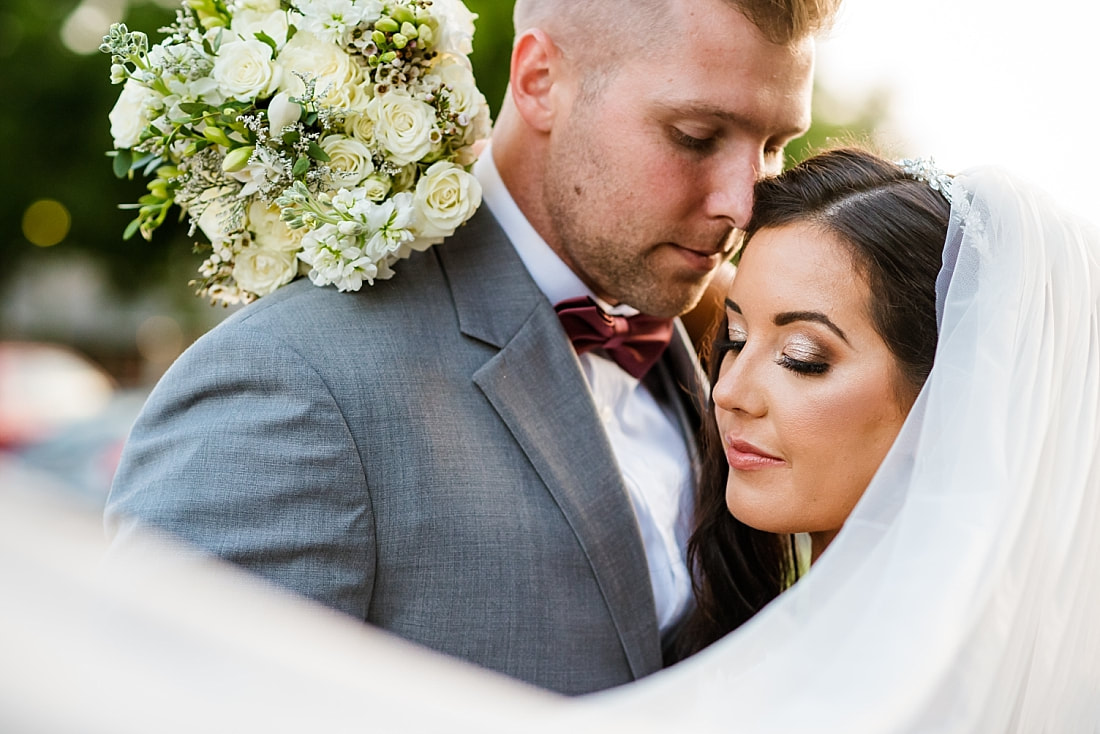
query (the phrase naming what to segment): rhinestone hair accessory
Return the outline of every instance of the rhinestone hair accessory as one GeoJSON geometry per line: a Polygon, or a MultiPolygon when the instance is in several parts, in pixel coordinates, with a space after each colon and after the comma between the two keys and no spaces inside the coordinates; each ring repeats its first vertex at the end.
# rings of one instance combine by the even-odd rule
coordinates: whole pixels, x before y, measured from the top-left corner
{"type": "Polygon", "coordinates": [[[948,202],[952,204],[952,177],[936,166],[933,158],[904,159],[897,162],[907,176],[926,183],[934,190],[942,194],[948,202]]]}

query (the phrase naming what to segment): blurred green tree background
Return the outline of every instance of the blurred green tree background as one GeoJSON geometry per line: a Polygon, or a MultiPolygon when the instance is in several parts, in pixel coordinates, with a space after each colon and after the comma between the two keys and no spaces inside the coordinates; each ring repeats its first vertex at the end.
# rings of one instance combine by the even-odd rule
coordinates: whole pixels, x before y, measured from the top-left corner
{"type": "MultiPolygon", "coordinates": [[[[108,23],[119,19],[159,40],[156,30],[173,18],[177,4],[171,0],[143,1],[109,0],[6,0],[0,11],[0,100],[0,156],[8,172],[0,181],[0,258],[0,340],[35,340],[61,342],[76,347],[110,370],[122,384],[147,382],[156,376],[141,367],[150,360],[166,364],[185,346],[226,314],[194,296],[188,284],[201,258],[191,253],[191,241],[182,225],[164,226],[150,243],[138,237],[125,242],[121,236],[131,216],[117,207],[144,194],[144,181],[115,179],[106,152],[112,147],[107,116],[121,88],[109,84],[109,59],[95,49],[108,23]]],[[[479,83],[495,114],[506,89],[511,42],[511,0],[466,0],[479,17],[473,62],[479,83]]],[[[814,128],[788,149],[791,163],[837,136],[869,135],[881,113],[881,101],[871,100],[863,110],[841,116],[827,111],[828,100],[816,101],[814,128]]]]}

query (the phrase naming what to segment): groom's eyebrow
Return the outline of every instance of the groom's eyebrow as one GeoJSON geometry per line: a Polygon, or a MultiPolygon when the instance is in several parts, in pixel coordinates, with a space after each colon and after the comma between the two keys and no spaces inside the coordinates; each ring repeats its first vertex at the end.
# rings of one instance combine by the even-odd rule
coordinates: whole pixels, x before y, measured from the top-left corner
{"type": "Polygon", "coordinates": [[[773,321],[776,326],[782,326],[799,321],[807,321],[819,323],[824,325],[836,334],[846,343],[850,344],[844,332],[824,314],[816,311],[795,311],[779,313],[775,316],[773,321]]]}

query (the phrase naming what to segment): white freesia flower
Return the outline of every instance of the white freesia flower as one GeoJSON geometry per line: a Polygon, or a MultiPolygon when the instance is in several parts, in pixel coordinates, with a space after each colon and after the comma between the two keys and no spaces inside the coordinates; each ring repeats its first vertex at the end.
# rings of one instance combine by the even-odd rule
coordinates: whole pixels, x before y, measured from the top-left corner
{"type": "Polygon", "coordinates": [[[310,0],[306,2],[298,2],[296,9],[301,18],[295,23],[300,31],[308,32],[327,42],[342,45],[347,42],[349,32],[358,25],[365,23],[372,24],[380,18],[383,10],[382,3],[377,0],[310,0]]]}
{"type": "Polygon", "coordinates": [[[481,186],[474,176],[452,163],[441,161],[430,166],[417,182],[413,207],[419,218],[415,228],[420,236],[430,238],[450,236],[461,224],[470,218],[480,205],[482,193],[481,186]]]}
{"type": "Polygon", "coordinates": [[[248,101],[266,96],[278,86],[282,78],[282,70],[272,59],[272,48],[265,43],[254,39],[223,43],[214,62],[213,76],[226,96],[241,101],[248,101]]]}
{"type": "Polygon", "coordinates": [[[342,135],[329,135],[321,140],[320,146],[330,158],[329,165],[331,172],[333,186],[339,188],[353,188],[374,171],[370,150],[360,140],[342,135]]]}
{"type": "Polygon", "coordinates": [[[257,34],[262,32],[273,40],[280,49],[285,45],[289,31],[289,25],[288,14],[276,7],[274,11],[256,10],[243,10],[235,14],[230,27],[231,31],[244,40],[254,40],[257,34]]]}
{"type": "Polygon", "coordinates": [[[154,108],[158,101],[157,94],[140,83],[131,79],[126,82],[115,105],[109,113],[110,130],[116,149],[129,149],[140,142],[142,133],[152,120],[154,108]]]}
{"type": "Polygon", "coordinates": [[[387,158],[396,165],[403,166],[423,159],[433,148],[433,132],[438,135],[436,127],[436,112],[434,107],[403,92],[393,91],[373,98],[367,103],[366,111],[374,126],[376,140],[383,149],[387,158]]]}
{"type": "Polygon", "coordinates": [[[341,236],[334,225],[326,224],[317,230],[307,233],[303,240],[303,249],[299,256],[302,261],[312,266],[308,275],[312,282],[317,286],[334,285],[341,291],[359,291],[364,281],[372,285],[378,274],[378,267],[370,258],[365,256],[357,238],[341,236]]]}
{"type": "Polygon", "coordinates": [[[284,128],[297,122],[301,115],[301,107],[298,103],[290,101],[290,95],[285,92],[280,92],[272,98],[267,111],[269,130],[269,134],[274,138],[280,137],[284,128]]]}
{"type": "Polygon", "coordinates": [[[473,51],[472,40],[474,35],[476,15],[470,11],[461,0],[434,0],[431,8],[432,14],[438,21],[438,30],[436,33],[435,44],[437,52],[469,55],[473,51]]]}
{"type": "Polygon", "coordinates": [[[359,88],[363,81],[362,73],[359,67],[347,52],[333,44],[324,42],[309,32],[300,31],[289,41],[279,54],[278,62],[284,71],[280,89],[295,97],[304,91],[305,86],[298,74],[315,79],[318,97],[327,105],[344,108],[352,108],[364,92],[359,88]]]}

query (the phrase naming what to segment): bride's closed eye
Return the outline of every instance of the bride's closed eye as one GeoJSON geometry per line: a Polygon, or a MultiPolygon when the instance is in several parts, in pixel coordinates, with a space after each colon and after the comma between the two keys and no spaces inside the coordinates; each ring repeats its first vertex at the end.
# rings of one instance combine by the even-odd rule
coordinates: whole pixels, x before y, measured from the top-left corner
{"type": "MultiPolygon", "coordinates": [[[[799,375],[815,376],[825,374],[830,368],[827,354],[813,341],[801,339],[794,339],[786,344],[774,361],[779,366],[799,375]]],[[[744,348],[748,337],[745,331],[738,327],[730,326],[724,339],[719,339],[714,345],[714,358],[723,361],[730,355],[739,355],[744,348]]]]}
{"type": "Polygon", "coordinates": [[[796,373],[806,375],[820,375],[826,373],[830,367],[827,353],[816,343],[812,340],[798,337],[793,337],[784,347],[782,352],[776,360],[777,364],[796,373]]]}

